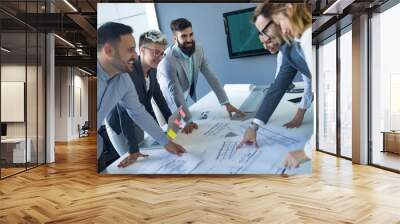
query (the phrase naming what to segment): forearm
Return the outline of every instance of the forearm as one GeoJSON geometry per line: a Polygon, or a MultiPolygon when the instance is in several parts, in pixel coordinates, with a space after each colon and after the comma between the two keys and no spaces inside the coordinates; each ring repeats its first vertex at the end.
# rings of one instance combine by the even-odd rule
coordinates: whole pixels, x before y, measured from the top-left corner
{"type": "Polygon", "coordinates": [[[135,133],[139,131],[143,132],[143,130],[139,130],[136,126],[133,120],[129,117],[128,113],[124,110],[121,114],[120,124],[122,131],[123,134],[126,139],[128,144],[128,148],[130,153],[134,153],[139,152],[138,141],[140,139],[136,139],[136,137],[135,133]]]}
{"type": "Polygon", "coordinates": [[[275,110],[280,102],[282,98],[289,86],[292,82],[298,70],[291,66],[289,62],[284,58],[278,75],[273,83],[272,83],[257,112],[255,118],[261,120],[266,124],[269,120],[275,110]]]}
{"type": "Polygon", "coordinates": [[[125,98],[124,96],[123,104],[121,104],[126,110],[129,116],[141,129],[145,131],[151,136],[159,143],[164,146],[168,143],[169,139],[168,139],[152,116],[146,111],[144,106],[143,105],[139,103],[138,99],[136,96],[137,101],[134,101],[135,97],[133,96],[126,96],[125,98]]]}
{"type": "Polygon", "coordinates": [[[296,116],[301,117],[303,118],[305,114],[307,109],[304,109],[299,107],[296,113],[296,116]]]}
{"type": "Polygon", "coordinates": [[[287,87],[290,83],[289,81],[288,83],[282,86],[279,86],[275,83],[272,84],[263,100],[263,101],[258,110],[255,116],[256,119],[260,120],[265,124],[267,123],[278,105],[284,94],[287,87]]]}

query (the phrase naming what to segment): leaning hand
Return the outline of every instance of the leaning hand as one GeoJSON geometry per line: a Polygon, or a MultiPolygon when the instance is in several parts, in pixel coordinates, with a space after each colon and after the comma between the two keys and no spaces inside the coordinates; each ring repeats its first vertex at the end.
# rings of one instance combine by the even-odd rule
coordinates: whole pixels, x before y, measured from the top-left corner
{"type": "Polygon", "coordinates": [[[196,123],[192,122],[188,123],[183,129],[182,132],[186,134],[188,134],[193,133],[191,132],[195,129],[198,129],[198,125],[196,123]]]}
{"type": "Polygon", "coordinates": [[[283,125],[284,127],[289,128],[296,128],[300,127],[303,121],[306,110],[304,109],[299,108],[297,112],[291,121],[283,125]]]}
{"type": "Polygon", "coordinates": [[[247,128],[243,137],[241,141],[237,146],[237,148],[241,148],[244,144],[248,145],[252,145],[254,144],[256,148],[259,148],[258,144],[256,140],[256,138],[257,134],[255,129],[251,128],[247,128]]]}
{"type": "Polygon", "coordinates": [[[148,157],[148,155],[140,153],[141,152],[136,152],[138,153],[129,153],[129,155],[118,164],[119,169],[120,168],[123,168],[128,166],[132,164],[140,157],[144,157],[144,158],[148,157]]]}
{"type": "Polygon", "coordinates": [[[166,150],[171,153],[180,156],[184,153],[187,151],[182,147],[182,146],[171,141],[165,146],[165,148],[166,150]]]}
{"type": "Polygon", "coordinates": [[[285,167],[290,169],[299,167],[299,165],[310,160],[306,155],[304,152],[304,150],[300,149],[302,150],[298,150],[290,152],[289,152],[284,164],[285,167]]]}
{"type": "Polygon", "coordinates": [[[232,118],[233,114],[234,113],[239,114],[240,117],[243,118],[247,115],[229,103],[227,103],[226,105],[225,103],[226,109],[228,112],[230,118],[232,118]]]}

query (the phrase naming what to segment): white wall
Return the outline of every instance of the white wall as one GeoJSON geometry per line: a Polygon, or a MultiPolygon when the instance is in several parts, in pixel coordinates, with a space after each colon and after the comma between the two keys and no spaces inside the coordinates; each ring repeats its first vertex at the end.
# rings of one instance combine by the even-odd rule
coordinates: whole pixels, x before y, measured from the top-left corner
{"type": "Polygon", "coordinates": [[[87,76],[83,76],[84,74],[75,68],[67,67],[56,67],[56,80],[55,87],[56,85],[55,98],[55,112],[56,126],[55,141],[69,141],[78,138],[78,124],[82,126],[88,119],[88,80],[87,76]],[[79,107],[76,105],[81,105],[82,114],[79,113],[79,107]]]}
{"type": "Polygon", "coordinates": [[[76,75],[77,70],[75,70],[74,81],[73,86],[74,84],[74,91],[75,92],[71,93],[75,95],[70,97],[75,100],[74,101],[71,105],[74,105],[72,112],[71,128],[72,127],[70,134],[72,138],[77,138],[79,133],[77,128],[78,124],[81,126],[83,125],[85,121],[88,121],[88,77],[86,76],[84,77],[80,75],[76,75]]]}
{"type": "Polygon", "coordinates": [[[136,41],[136,45],[138,45],[139,36],[143,33],[151,29],[159,30],[154,3],[97,3],[97,27],[99,27],[103,24],[107,22],[116,22],[124,24],[132,27],[134,31],[133,35],[136,41]]]}
{"type": "Polygon", "coordinates": [[[55,70],[55,141],[67,141],[67,125],[68,107],[68,103],[65,101],[68,101],[68,75],[65,75],[69,72],[67,67],[56,67],[55,70]]]}
{"type": "Polygon", "coordinates": [[[24,82],[7,82],[1,81],[1,108],[5,108],[1,110],[1,122],[22,122],[25,120],[24,118],[25,84],[24,82]]]}

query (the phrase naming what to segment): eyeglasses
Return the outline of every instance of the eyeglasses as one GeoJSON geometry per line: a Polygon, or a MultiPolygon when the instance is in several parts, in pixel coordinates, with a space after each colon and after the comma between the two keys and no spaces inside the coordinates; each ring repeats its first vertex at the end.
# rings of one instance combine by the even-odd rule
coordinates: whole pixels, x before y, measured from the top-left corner
{"type": "Polygon", "coordinates": [[[261,31],[258,31],[259,36],[265,36],[269,39],[267,39],[268,42],[272,40],[271,34],[270,36],[267,31],[269,27],[273,24],[272,20],[270,21],[269,21],[261,31]]]}
{"type": "Polygon", "coordinates": [[[164,51],[162,52],[156,49],[153,49],[148,47],[144,47],[144,48],[149,50],[153,52],[152,53],[154,57],[163,57],[165,56],[165,52],[164,51]]]}

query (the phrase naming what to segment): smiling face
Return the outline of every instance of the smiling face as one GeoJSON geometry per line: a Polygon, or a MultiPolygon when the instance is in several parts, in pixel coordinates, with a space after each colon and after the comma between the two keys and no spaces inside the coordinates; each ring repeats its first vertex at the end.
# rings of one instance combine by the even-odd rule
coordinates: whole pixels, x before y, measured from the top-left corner
{"type": "Polygon", "coordinates": [[[192,27],[189,27],[180,31],[175,31],[174,34],[174,41],[178,43],[178,45],[182,51],[186,54],[190,56],[195,50],[195,43],[192,27]]]}
{"type": "Polygon", "coordinates": [[[166,46],[161,44],[154,43],[150,43],[141,47],[140,51],[141,59],[143,62],[152,68],[157,68],[158,64],[159,64],[163,57],[166,46]]]}
{"type": "Polygon", "coordinates": [[[256,19],[254,24],[259,32],[259,36],[260,42],[264,45],[262,46],[273,54],[276,54],[279,50],[280,46],[282,45],[283,41],[280,34],[280,31],[277,25],[269,18],[264,17],[263,15],[259,15],[256,19]]]}
{"type": "Polygon", "coordinates": [[[133,64],[134,62],[137,58],[137,54],[135,50],[136,45],[133,37],[131,34],[128,34],[120,36],[120,41],[113,46],[112,54],[111,59],[111,63],[114,68],[120,72],[129,72],[133,71],[133,64]]]}

